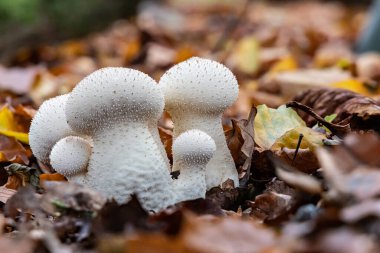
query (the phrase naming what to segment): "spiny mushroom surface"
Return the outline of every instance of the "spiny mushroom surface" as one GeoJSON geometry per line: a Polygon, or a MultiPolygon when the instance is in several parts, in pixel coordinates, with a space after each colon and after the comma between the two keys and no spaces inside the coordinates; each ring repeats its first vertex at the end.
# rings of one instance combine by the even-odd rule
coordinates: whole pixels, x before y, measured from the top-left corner
{"type": "Polygon", "coordinates": [[[190,130],[183,133],[174,141],[173,148],[173,157],[175,161],[173,165],[175,169],[180,170],[180,174],[177,180],[173,181],[173,188],[177,195],[177,202],[201,198],[205,198],[206,190],[206,166],[215,153],[216,147],[214,140],[210,136],[203,132],[198,130],[190,130]]]}
{"type": "Polygon", "coordinates": [[[216,152],[214,156],[207,165],[206,173],[207,189],[220,185],[228,179],[233,179],[235,186],[238,186],[238,176],[232,156],[227,146],[222,126],[221,120],[223,112],[237,99],[239,89],[237,81],[234,75],[228,68],[221,64],[211,60],[193,57],[170,68],[161,78],[159,84],[164,94],[165,100],[165,108],[171,116],[174,124],[174,139],[182,133],[190,129],[198,129],[205,132],[214,139],[216,146],[216,152]]]}
{"type": "Polygon", "coordinates": [[[53,168],[59,173],[65,176],[71,181],[83,184],[83,181],[91,154],[91,144],[86,139],[76,136],[69,136],[62,139],[55,144],[50,154],[50,162],[53,168]]]}
{"type": "Polygon", "coordinates": [[[67,136],[76,135],[76,134],[67,123],[66,119],[65,110],[66,102],[69,95],[63,95],[50,99],[44,102],[40,107],[38,111],[32,121],[29,133],[29,138],[30,146],[36,158],[45,164],[50,164],[49,158],[51,150],[56,143],[61,139],[67,136]]]}
{"type": "Polygon", "coordinates": [[[164,105],[163,94],[155,81],[145,74],[136,70],[124,68],[104,68],[94,72],[82,80],[71,92],[66,105],[66,115],[69,125],[78,133],[91,136],[93,141],[93,147],[87,173],[84,180],[85,184],[102,193],[109,198],[114,198],[119,202],[126,202],[132,193],[136,193],[145,209],[150,210],[159,210],[173,204],[175,200],[171,186],[172,182],[159,146],[149,128],[149,122],[157,121],[163,110],[164,105]]]}

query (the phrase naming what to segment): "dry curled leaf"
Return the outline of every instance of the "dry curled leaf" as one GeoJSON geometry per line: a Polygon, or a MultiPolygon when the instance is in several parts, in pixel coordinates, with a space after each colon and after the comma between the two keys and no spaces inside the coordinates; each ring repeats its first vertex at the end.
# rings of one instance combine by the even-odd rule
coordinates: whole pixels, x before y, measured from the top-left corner
{"type": "MultiPolygon", "coordinates": [[[[350,127],[354,130],[365,130],[372,129],[380,132],[380,107],[376,101],[362,95],[345,90],[339,89],[315,89],[304,92],[293,99],[309,107],[320,116],[324,117],[335,113],[337,116],[333,122],[336,123],[342,123],[340,122],[350,123],[350,127]]],[[[316,125],[316,120],[310,116],[302,112],[298,112],[309,126],[316,125]]]]}

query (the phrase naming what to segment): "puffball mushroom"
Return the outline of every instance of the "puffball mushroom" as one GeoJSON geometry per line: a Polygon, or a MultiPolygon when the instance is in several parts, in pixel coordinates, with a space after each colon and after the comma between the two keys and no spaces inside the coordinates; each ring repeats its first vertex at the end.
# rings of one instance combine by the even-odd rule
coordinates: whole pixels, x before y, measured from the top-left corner
{"type": "Polygon", "coordinates": [[[86,139],[76,136],[69,136],[62,139],[55,144],[50,154],[50,162],[53,168],[59,173],[63,175],[71,181],[83,184],[83,181],[87,167],[91,154],[91,145],[86,139]]]}
{"type": "Polygon", "coordinates": [[[98,191],[108,198],[115,198],[119,203],[127,201],[132,193],[136,193],[144,208],[148,210],[159,210],[173,204],[175,200],[171,186],[172,182],[159,146],[149,128],[149,122],[157,121],[162,113],[164,105],[163,95],[157,83],[147,75],[139,71],[125,68],[110,68],[99,69],[83,79],[71,92],[66,105],[66,116],[69,124],[73,130],[81,134],[91,136],[93,141],[92,154],[89,161],[88,170],[84,180],[85,184],[98,191]]]}
{"type": "Polygon", "coordinates": [[[201,198],[205,198],[206,190],[206,166],[215,153],[216,147],[214,140],[210,136],[203,132],[198,130],[190,130],[183,133],[174,141],[173,148],[173,156],[174,162],[173,166],[177,169],[180,169],[180,174],[177,180],[173,181],[173,186],[174,190],[177,194],[177,202],[201,198]]]}
{"type": "Polygon", "coordinates": [[[63,95],[50,99],[44,102],[40,107],[32,121],[29,133],[29,140],[30,146],[36,158],[45,164],[49,164],[49,156],[52,149],[55,144],[61,139],[67,136],[76,135],[75,133],[67,123],[66,121],[65,108],[68,95],[63,95]]]}
{"type": "Polygon", "coordinates": [[[237,81],[234,75],[228,68],[221,64],[211,60],[193,57],[170,68],[161,78],[159,84],[164,94],[165,100],[165,108],[171,116],[174,124],[174,140],[182,133],[190,129],[198,129],[205,132],[212,137],[216,145],[216,151],[214,156],[207,165],[206,172],[207,189],[220,185],[228,179],[233,179],[235,186],[238,186],[238,176],[232,156],[227,146],[221,120],[223,112],[237,99],[239,89],[237,81]]]}

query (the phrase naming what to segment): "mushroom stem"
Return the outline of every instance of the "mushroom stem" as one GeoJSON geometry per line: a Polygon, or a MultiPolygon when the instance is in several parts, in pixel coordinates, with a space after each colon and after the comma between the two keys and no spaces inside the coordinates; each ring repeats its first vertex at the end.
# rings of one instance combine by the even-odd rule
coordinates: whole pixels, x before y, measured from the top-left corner
{"type": "Polygon", "coordinates": [[[180,168],[180,174],[177,180],[173,181],[173,189],[177,194],[177,198],[176,202],[201,198],[205,198],[206,192],[206,166],[215,153],[216,148],[214,140],[204,132],[197,129],[192,129],[181,134],[173,143],[173,157],[175,161],[174,165],[178,168],[180,168]]]}
{"type": "MultiPolygon", "coordinates": [[[[224,182],[229,179],[233,180],[236,188],[239,182],[234,162],[229,150],[227,146],[221,121],[221,114],[210,118],[210,115],[193,115],[188,111],[185,113],[176,113],[181,118],[172,117],[173,123],[175,126],[173,136],[174,140],[182,133],[190,129],[197,129],[202,131],[209,135],[214,140],[217,147],[218,147],[213,157],[207,165],[206,174],[207,189],[209,189],[224,182]]],[[[176,162],[176,158],[173,156],[173,171],[181,170],[182,174],[182,168],[180,164],[176,162]]]]}
{"type": "Polygon", "coordinates": [[[170,190],[171,179],[167,171],[165,162],[162,158],[160,150],[152,135],[144,122],[130,122],[127,124],[123,123],[113,124],[94,132],[93,137],[93,154],[85,180],[90,187],[103,193],[108,199],[113,197],[120,203],[127,201],[132,193],[136,193],[144,208],[148,210],[159,210],[173,204],[174,200],[174,194],[170,190]],[[155,192],[155,197],[152,199],[152,192],[155,192]],[[160,178],[160,180],[152,180],[152,178],[160,178]],[[99,182],[104,180],[104,184],[99,182]]]}

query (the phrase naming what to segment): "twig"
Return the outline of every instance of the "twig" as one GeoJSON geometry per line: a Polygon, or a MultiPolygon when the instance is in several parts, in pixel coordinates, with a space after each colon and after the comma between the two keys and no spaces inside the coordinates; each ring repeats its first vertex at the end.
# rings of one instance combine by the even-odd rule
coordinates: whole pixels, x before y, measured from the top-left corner
{"type": "Polygon", "coordinates": [[[288,102],[285,106],[301,110],[311,116],[315,119],[321,124],[330,130],[334,135],[341,136],[346,134],[350,132],[351,131],[350,126],[349,124],[343,125],[334,124],[325,120],[311,109],[311,108],[307,106],[295,101],[288,102]]]}
{"type": "Polygon", "coordinates": [[[299,137],[297,145],[294,156],[292,160],[292,164],[294,164],[294,162],[297,156],[302,140],[304,136],[302,133],[299,135],[299,137]]]}

